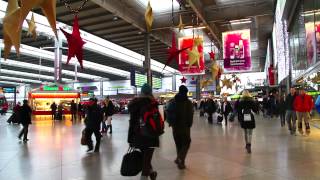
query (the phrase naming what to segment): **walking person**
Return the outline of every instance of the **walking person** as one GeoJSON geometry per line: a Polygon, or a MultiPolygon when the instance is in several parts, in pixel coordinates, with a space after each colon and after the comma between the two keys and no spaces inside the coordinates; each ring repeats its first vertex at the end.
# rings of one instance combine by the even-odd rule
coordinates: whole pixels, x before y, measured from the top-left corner
{"type": "Polygon", "coordinates": [[[21,106],[20,102],[18,102],[16,106],[13,108],[13,112],[12,114],[7,121],[9,124],[14,123],[19,123],[20,119],[19,114],[21,106]]]}
{"type": "Polygon", "coordinates": [[[52,120],[55,120],[56,118],[56,116],[57,106],[55,102],[53,102],[50,107],[51,109],[52,120]]]}
{"type": "Polygon", "coordinates": [[[300,134],[303,134],[302,123],[302,118],[304,121],[306,130],[306,134],[309,135],[310,133],[310,124],[309,122],[311,118],[310,113],[313,108],[314,105],[313,100],[311,96],[305,93],[305,91],[303,87],[302,86],[299,90],[299,95],[295,97],[294,104],[294,108],[296,111],[297,116],[298,120],[298,129],[300,134]]]}
{"type": "Polygon", "coordinates": [[[184,169],[186,168],[185,163],[186,156],[190,146],[191,140],[190,132],[193,122],[193,112],[194,114],[192,102],[188,99],[187,95],[188,91],[187,87],[183,85],[179,86],[179,91],[172,101],[173,104],[171,110],[168,110],[169,113],[176,113],[175,118],[171,120],[169,124],[172,128],[173,137],[175,142],[177,154],[177,156],[174,162],[176,163],[178,168],[180,169],[184,169]]]}
{"type": "Polygon", "coordinates": [[[155,147],[159,147],[159,137],[157,136],[151,137],[142,135],[140,130],[141,128],[141,117],[146,110],[150,108],[157,108],[158,104],[152,94],[152,89],[148,84],[144,84],[141,89],[141,95],[133,99],[128,105],[128,110],[130,114],[129,126],[128,135],[128,142],[131,147],[137,148],[141,150],[143,155],[143,163],[142,167],[141,180],[147,180],[149,176],[151,180],[155,180],[157,176],[157,172],[153,170],[152,164],[151,163],[155,147]]]}
{"type": "Polygon", "coordinates": [[[296,91],[294,87],[292,87],[290,88],[290,92],[287,96],[285,100],[286,115],[286,119],[288,127],[288,131],[289,130],[291,135],[295,135],[296,133],[296,121],[297,117],[296,116],[296,112],[294,108],[294,101],[296,97],[296,91]]]}
{"type": "Polygon", "coordinates": [[[253,130],[256,127],[255,122],[255,118],[253,112],[256,113],[258,109],[257,108],[257,104],[256,106],[253,98],[250,94],[248,90],[244,90],[239,104],[239,113],[240,113],[238,117],[240,122],[241,127],[244,129],[244,134],[246,146],[247,153],[251,153],[252,136],[253,130]]]}
{"type": "Polygon", "coordinates": [[[75,120],[76,122],[77,118],[77,105],[74,101],[73,99],[71,102],[70,110],[71,112],[71,117],[72,115],[71,119],[72,121],[75,120]]]}
{"type": "Polygon", "coordinates": [[[29,139],[27,138],[28,134],[28,130],[29,126],[31,123],[31,117],[32,111],[29,105],[27,100],[24,100],[23,103],[22,107],[20,109],[19,115],[20,119],[20,123],[21,123],[23,127],[19,134],[18,139],[19,137],[20,141],[23,135],[23,142],[27,142],[29,139]]]}
{"type": "Polygon", "coordinates": [[[79,101],[77,109],[79,118],[81,122],[83,115],[84,117],[83,112],[83,106],[79,101]]]}
{"type": "Polygon", "coordinates": [[[112,134],[112,116],[114,113],[114,106],[112,102],[109,97],[108,95],[105,100],[105,106],[103,112],[104,110],[105,116],[105,121],[107,122],[105,132],[107,132],[109,128],[110,129],[109,134],[112,134]]]}
{"type": "Polygon", "coordinates": [[[285,125],[286,107],[285,98],[284,94],[282,97],[282,94],[279,98],[279,101],[277,105],[278,109],[277,107],[278,110],[277,111],[279,112],[281,127],[284,127],[285,125]]]}
{"type": "Polygon", "coordinates": [[[217,106],[211,97],[208,99],[207,100],[205,104],[205,111],[208,115],[208,121],[211,125],[213,122],[213,112],[214,114],[217,110],[217,106]]]}
{"type": "Polygon", "coordinates": [[[85,131],[87,142],[88,148],[87,152],[89,152],[93,150],[93,142],[91,138],[92,134],[94,134],[96,139],[96,144],[94,150],[94,152],[99,152],[101,136],[100,131],[100,125],[102,121],[103,115],[101,108],[99,107],[97,103],[97,99],[91,98],[89,99],[90,103],[87,108],[87,112],[85,120],[85,124],[86,126],[85,131]]]}
{"type": "Polygon", "coordinates": [[[228,116],[233,110],[231,105],[229,101],[228,103],[226,96],[224,99],[224,101],[221,105],[221,114],[223,115],[225,122],[225,126],[227,126],[228,118],[228,116]]]}

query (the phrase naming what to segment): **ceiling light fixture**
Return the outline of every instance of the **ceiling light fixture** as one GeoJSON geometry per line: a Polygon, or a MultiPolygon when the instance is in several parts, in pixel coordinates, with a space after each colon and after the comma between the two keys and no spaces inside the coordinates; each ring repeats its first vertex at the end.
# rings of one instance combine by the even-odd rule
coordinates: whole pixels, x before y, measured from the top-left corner
{"type": "Polygon", "coordinates": [[[245,24],[251,23],[252,22],[250,18],[248,18],[246,19],[232,20],[228,22],[232,25],[245,24]]]}

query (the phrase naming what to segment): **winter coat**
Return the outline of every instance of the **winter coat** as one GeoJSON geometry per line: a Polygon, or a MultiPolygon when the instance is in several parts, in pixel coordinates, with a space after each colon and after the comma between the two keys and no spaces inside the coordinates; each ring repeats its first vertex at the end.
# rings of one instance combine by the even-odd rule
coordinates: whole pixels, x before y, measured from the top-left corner
{"type": "Polygon", "coordinates": [[[282,99],[278,102],[277,106],[278,108],[277,109],[279,110],[277,110],[280,114],[284,114],[286,111],[286,102],[282,99]]]}
{"type": "Polygon", "coordinates": [[[217,106],[215,102],[211,99],[209,99],[205,104],[205,112],[208,112],[206,113],[211,114],[217,111],[217,106]]]}
{"type": "Polygon", "coordinates": [[[71,113],[76,113],[77,109],[77,104],[75,103],[71,103],[71,105],[70,109],[71,113]]]}
{"type": "Polygon", "coordinates": [[[137,97],[132,100],[128,105],[128,110],[130,114],[129,126],[128,135],[128,143],[132,146],[138,148],[143,149],[151,147],[159,147],[159,137],[155,137],[155,138],[150,137],[142,136],[140,132],[140,118],[142,117],[143,113],[151,103],[155,101],[156,100],[152,97],[147,96],[143,96],[141,97],[137,97]]]}
{"type": "Polygon", "coordinates": [[[238,116],[240,124],[243,129],[254,129],[255,127],[255,118],[253,113],[251,113],[251,117],[252,121],[244,121],[244,117],[243,110],[250,110],[254,112],[256,112],[258,111],[258,107],[255,103],[253,98],[251,97],[242,97],[239,104],[239,108],[238,110],[239,116],[238,116]]]}
{"type": "Polygon", "coordinates": [[[227,115],[231,112],[233,111],[232,107],[230,103],[231,102],[227,102],[227,105],[226,105],[224,110],[224,101],[221,105],[220,110],[221,108],[222,114],[227,115]]]}
{"type": "Polygon", "coordinates": [[[26,125],[31,124],[31,117],[32,111],[29,105],[28,104],[24,104],[23,107],[22,105],[19,112],[20,122],[22,125],[26,125]]]}
{"type": "Polygon", "coordinates": [[[314,106],[313,100],[311,96],[306,94],[302,94],[304,95],[300,95],[296,96],[295,100],[294,101],[294,107],[295,111],[300,112],[310,112],[314,106]]]}
{"type": "Polygon", "coordinates": [[[295,111],[294,108],[294,102],[296,95],[294,95],[288,94],[286,98],[285,103],[286,110],[291,110],[295,111]]]}
{"type": "Polygon", "coordinates": [[[103,110],[105,114],[106,117],[111,116],[114,114],[114,106],[111,100],[107,102],[109,103],[105,105],[107,106],[104,106],[103,110]]]}
{"type": "Polygon", "coordinates": [[[85,120],[86,129],[87,128],[88,128],[92,130],[100,130],[100,125],[103,119],[103,114],[101,108],[95,103],[93,104],[88,106],[87,109],[87,116],[85,120]]]}
{"type": "Polygon", "coordinates": [[[189,131],[193,123],[193,112],[194,114],[192,103],[188,98],[187,96],[182,96],[184,95],[177,94],[174,99],[175,103],[175,108],[176,118],[171,125],[175,132],[175,134],[184,134],[189,131]]]}

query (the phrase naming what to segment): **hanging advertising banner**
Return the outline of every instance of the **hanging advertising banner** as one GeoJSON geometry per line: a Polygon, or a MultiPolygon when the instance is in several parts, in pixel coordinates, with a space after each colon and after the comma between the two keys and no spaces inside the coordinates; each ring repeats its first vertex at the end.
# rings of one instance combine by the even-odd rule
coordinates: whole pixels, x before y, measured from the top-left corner
{"type": "Polygon", "coordinates": [[[193,38],[192,36],[187,36],[189,37],[185,37],[179,38],[179,49],[189,48],[186,50],[181,52],[179,56],[179,61],[178,63],[180,72],[185,75],[189,75],[204,74],[205,72],[205,67],[203,51],[203,38],[202,36],[198,36],[193,38]]]}
{"type": "Polygon", "coordinates": [[[318,22],[315,22],[316,30],[316,34],[315,32],[316,36],[316,38],[317,48],[316,46],[317,52],[317,61],[320,61],[320,21],[316,21],[318,22]]]}
{"type": "Polygon", "coordinates": [[[310,22],[305,24],[306,33],[306,37],[307,55],[307,64],[308,66],[313,65],[316,61],[317,52],[316,41],[316,28],[313,22],[312,23],[310,22]]]}
{"type": "Polygon", "coordinates": [[[244,30],[232,31],[222,33],[223,42],[223,46],[224,54],[223,52],[224,66],[225,71],[234,72],[250,71],[251,69],[251,60],[250,39],[250,32],[249,28],[244,30]]]}

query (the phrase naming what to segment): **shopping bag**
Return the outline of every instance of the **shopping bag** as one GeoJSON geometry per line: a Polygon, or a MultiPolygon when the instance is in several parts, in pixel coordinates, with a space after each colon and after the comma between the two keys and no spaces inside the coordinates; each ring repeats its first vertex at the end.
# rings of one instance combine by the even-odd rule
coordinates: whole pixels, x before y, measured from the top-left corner
{"type": "Polygon", "coordinates": [[[122,176],[135,176],[140,173],[142,169],[143,157],[142,152],[139,150],[135,148],[131,147],[130,146],[126,154],[124,155],[122,160],[120,172],[122,176]]]}
{"type": "Polygon", "coordinates": [[[82,132],[81,141],[81,145],[87,145],[86,131],[86,129],[83,129],[82,132]]]}

